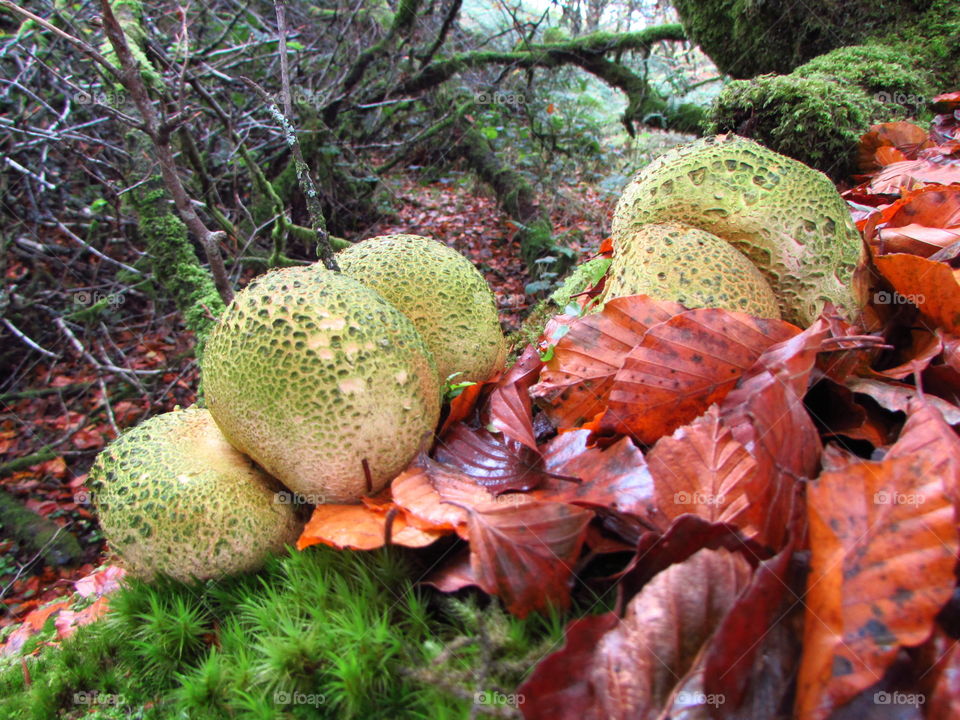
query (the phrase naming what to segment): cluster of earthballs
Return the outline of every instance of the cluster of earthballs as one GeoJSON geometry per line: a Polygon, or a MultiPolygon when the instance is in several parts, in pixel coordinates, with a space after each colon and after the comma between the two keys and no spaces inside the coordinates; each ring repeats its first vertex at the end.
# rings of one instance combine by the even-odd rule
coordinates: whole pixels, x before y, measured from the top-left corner
{"type": "MultiPolygon", "coordinates": [[[[484,381],[504,368],[505,344],[492,291],[470,261],[440,242],[415,235],[391,235],[363,241],[338,254],[339,273],[318,264],[270,271],[239,292],[211,333],[200,364],[206,405],[159,415],[124,433],[99,455],[88,480],[106,539],[131,572],[146,578],[161,573],[187,581],[255,569],[267,554],[293,542],[303,527],[296,506],[284,500],[295,496],[314,504],[354,502],[385,487],[429,443],[440,414],[443,388],[446,381],[484,381]]],[[[860,239],[844,203],[825,175],[740,137],[717,136],[674,149],[640,172],[620,197],[613,221],[614,256],[601,300],[642,293],[693,307],[720,307],[809,325],[827,300],[852,313],[858,304],[850,282],[861,253],[860,239]]]]}

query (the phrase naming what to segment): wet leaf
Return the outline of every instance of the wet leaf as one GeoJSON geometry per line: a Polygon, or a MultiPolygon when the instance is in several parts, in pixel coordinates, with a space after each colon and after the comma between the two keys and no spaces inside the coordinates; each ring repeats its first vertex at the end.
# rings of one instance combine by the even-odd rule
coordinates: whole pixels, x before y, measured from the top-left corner
{"type": "Polygon", "coordinates": [[[647,461],[654,480],[658,508],[671,520],[682,514],[693,513],[713,523],[721,522],[739,526],[748,535],[752,534],[753,523],[763,518],[750,519],[751,500],[761,498],[767,479],[759,475],[757,463],[720,419],[718,406],[712,406],[709,411],[694,422],[675,431],[673,435],[661,438],[648,454],[647,461]]]}
{"type": "MultiPolygon", "coordinates": [[[[876,463],[849,457],[845,464],[837,458],[808,490],[811,556],[811,571],[807,583],[804,650],[798,683],[797,713],[803,717],[819,720],[878,680],[895,657],[899,646],[920,644],[929,636],[936,615],[952,594],[958,542],[953,506],[944,489],[944,480],[934,472],[938,458],[923,449],[904,457],[892,457],[876,463]]],[[[919,422],[912,432],[925,434],[919,422]]],[[[957,478],[948,479],[955,486],[957,478]]]]}
{"type": "Polygon", "coordinates": [[[468,526],[472,570],[479,586],[486,592],[500,597],[509,611],[522,618],[535,610],[546,610],[550,605],[564,610],[569,605],[574,569],[583,542],[586,526],[593,516],[592,512],[566,503],[532,501],[520,504],[493,503],[487,507],[470,508],[468,526]]]}
{"type": "Polygon", "coordinates": [[[431,544],[447,533],[440,531],[422,530],[409,523],[402,512],[389,513],[366,505],[350,505],[321,504],[316,506],[297,543],[298,550],[317,544],[328,545],[339,549],[370,550],[383,547],[387,540],[387,526],[391,525],[390,537],[392,544],[410,547],[423,547],[431,544]]]}
{"type": "Polygon", "coordinates": [[[610,393],[608,410],[602,423],[603,428],[629,434],[642,443],[649,444],[699,416],[712,404],[722,399],[767,348],[800,332],[796,327],[782,321],[754,318],[745,314],[716,309],[700,309],[683,312],[649,329],[638,347],[631,352],[616,375],[610,393]]]}

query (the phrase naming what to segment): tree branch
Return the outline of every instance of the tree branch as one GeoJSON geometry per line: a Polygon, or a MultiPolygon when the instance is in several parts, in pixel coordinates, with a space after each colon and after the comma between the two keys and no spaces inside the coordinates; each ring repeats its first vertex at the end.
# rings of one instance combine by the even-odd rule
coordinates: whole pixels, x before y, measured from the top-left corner
{"type": "Polygon", "coordinates": [[[169,143],[171,124],[161,122],[141,76],[139,67],[128,45],[122,29],[112,10],[109,0],[101,0],[101,11],[104,29],[119,62],[121,82],[134,101],[141,115],[144,130],[152,142],[165,186],[171,195],[180,218],[199,241],[202,246],[218,291],[225,304],[232,300],[233,293],[219,247],[219,242],[226,237],[226,232],[209,230],[196,212],[178,174],[174,155],[169,143]]]}

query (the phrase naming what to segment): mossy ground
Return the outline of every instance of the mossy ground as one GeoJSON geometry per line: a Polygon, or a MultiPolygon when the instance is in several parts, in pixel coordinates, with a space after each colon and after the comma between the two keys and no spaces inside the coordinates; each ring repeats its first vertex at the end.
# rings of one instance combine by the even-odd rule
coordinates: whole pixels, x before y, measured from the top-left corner
{"type": "Polygon", "coordinates": [[[539,659],[559,646],[564,620],[558,616],[516,620],[491,603],[481,610],[478,604],[413,589],[410,558],[396,550],[362,553],[313,548],[273,557],[262,572],[204,585],[186,585],[169,581],[147,584],[136,580],[110,596],[111,610],[103,620],[82,628],[58,648],[45,648],[22,665],[18,657],[0,662],[0,717],[30,720],[137,718],[141,720],[259,718],[468,718],[477,693],[507,698],[539,659]]]}

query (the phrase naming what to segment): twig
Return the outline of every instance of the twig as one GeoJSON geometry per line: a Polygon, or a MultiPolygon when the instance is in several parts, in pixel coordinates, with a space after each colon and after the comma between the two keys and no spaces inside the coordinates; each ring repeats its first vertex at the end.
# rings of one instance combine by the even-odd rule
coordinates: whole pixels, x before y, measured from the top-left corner
{"type": "Polygon", "coordinates": [[[3,318],[3,323],[10,331],[14,335],[31,348],[36,351],[47,357],[54,358],[60,357],[42,347],[22,332],[10,321],[6,318],[3,318]]]}
{"type": "Polygon", "coordinates": [[[266,104],[271,115],[281,127],[285,142],[292,152],[299,184],[305,196],[309,214],[317,239],[317,255],[329,270],[339,271],[339,267],[335,259],[321,206],[319,200],[319,193],[313,181],[302,153],[296,133],[291,123],[273,101],[268,93],[251,78],[241,77],[242,81],[257,93],[266,104]]]}
{"type": "Polygon", "coordinates": [[[174,154],[168,142],[173,125],[162,123],[144,85],[137,62],[129,48],[124,33],[112,10],[109,0],[101,0],[101,12],[104,29],[121,65],[121,81],[133,99],[143,120],[143,128],[153,144],[164,182],[173,199],[180,218],[201,243],[220,296],[227,305],[232,300],[233,292],[219,247],[220,241],[226,238],[226,233],[219,231],[210,231],[199,217],[179,177],[174,154]]]}

